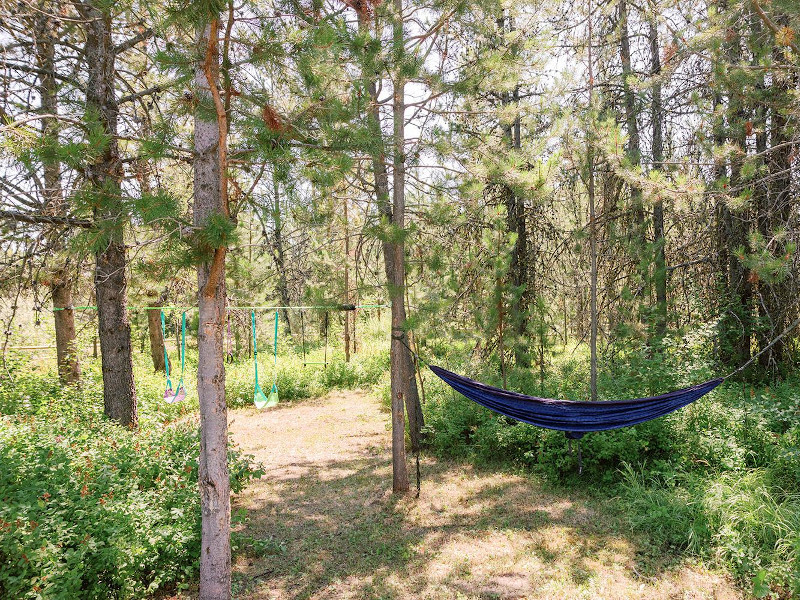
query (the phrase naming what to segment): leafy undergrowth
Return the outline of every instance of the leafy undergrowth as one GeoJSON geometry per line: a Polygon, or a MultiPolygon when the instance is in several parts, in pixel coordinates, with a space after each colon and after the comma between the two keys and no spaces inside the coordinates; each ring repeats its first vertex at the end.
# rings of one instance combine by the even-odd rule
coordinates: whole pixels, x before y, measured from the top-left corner
{"type": "MultiPolygon", "coordinates": [[[[13,381],[0,382],[0,591],[0,597],[17,599],[140,598],[158,591],[175,589],[194,577],[198,568],[200,541],[200,517],[197,481],[199,446],[198,422],[187,407],[171,406],[154,400],[159,378],[142,373],[140,392],[141,431],[134,432],[106,420],[102,414],[102,394],[98,374],[87,364],[82,388],[62,388],[53,373],[36,374],[18,364],[12,367],[13,381]]],[[[230,455],[232,488],[237,491],[258,473],[241,453],[232,450],[230,455]]]]}
{"type": "MultiPolygon", "coordinates": [[[[278,388],[280,399],[284,401],[292,401],[321,396],[333,389],[370,388],[380,383],[389,369],[388,352],[362,353],[355,356],[350,362],[346,362],[338,353],[328,357],[328,366],[316,365],[303,366],[302,356],[294,352],[284,351],[279,359],[277,369],[273,368],[272,364],[259,360],[259,383],[267,393],[274,380],[278,388]]],[[[252,359],[242,359],[229,366],[226,370],[226,385],[228,405],[232,407],[243,407],[252,405],[253,397],[254,379],[252,359]]],[[[316,353],[311,357],[323,360],[322,356],[317,357],[316,353]]]]}
{"type": "MultiPolygon", "coordinates": [[[[635,427],[587,435],[581,442],[584,475],[577,476],[577,454],[561,433],[514,422],[484,409],[454,393],[435,377],[426,382],[426,420],[431,448],[439,455],[465,458],[484,466],[513,465],[536,472],[561,486],[586,488],[622,514],[629,526],[650,540],[653,555],[692,556],[729,570],[743,586],[757,596],[796,597],[800,594],[800,387],[800,381],[795,374],[777,385],[760,387],[731,382],[681,411],[635,427]]],[[[704,340],[676,340],[660,355],[634,350],[605,363],[599,382],[600,399],[643,397],[703,381],[714,376],[704,340]]],[[[508,388],[536,395],[576,399],[588,398],[588,371],[586,358],[579,351],[556,354],[543,382],[536,371],[508,370],[508,388]]],[[[470,363],[454,353],[440,359],[457,370],[501,386],[497,371],[470,363]]]]}

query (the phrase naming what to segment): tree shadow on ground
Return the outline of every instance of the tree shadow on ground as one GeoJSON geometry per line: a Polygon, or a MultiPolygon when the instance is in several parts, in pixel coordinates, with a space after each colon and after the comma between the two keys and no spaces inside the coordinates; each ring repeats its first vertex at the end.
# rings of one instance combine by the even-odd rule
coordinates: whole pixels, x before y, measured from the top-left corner
{"type": "Polygon", "coordinates": [[[543,597],[569,597],[574,592],[586,591],[599,579],[617,578],[621,570],[625,587],[638,587],[635,542],[619,534],[614,518],[590,507],[585,501],[546,492],[531,478],[476,470],[470,466],[425,459],[422,498],[395,496],[385,489],[391,478],[391,465],[383,454],[344,460],[284,463],[270,472],[236,503],[248,509],[248,523],[242,529],[255,539],[271,539],[280,551],[266,556],[241,556],[236,560],[239,597],[264,598],[412,598],[433,597],[488,598],[522,598],[538,592],[543,597]]]}
{"type": "Polygon", "coordinates": [[[390,488],[392,476],[387,420],[374,398],[360,392],[335,392],[324,398],[261,413],[246,410],[235,415],[234,438],[265,465],[266,474],[234,500],[233,510],[246,509],[249,518],[235,527],[243,548],[234,559],[234,597],[243,600],[287,599],[452,599],[525,598],[534,599],[577,598],[649,599],[674,597],[734,599],[741,595],[721,577],[685,567],[667,570],[653,550],[622,528],[619,503],[597,499],[579,489],[551,489],[534,476],[482,469],[464,463],[423,457],[421,498],[392,495],[390,488]],[[644,570],[637,561],[642,557],[648,564],[644,570]]]}

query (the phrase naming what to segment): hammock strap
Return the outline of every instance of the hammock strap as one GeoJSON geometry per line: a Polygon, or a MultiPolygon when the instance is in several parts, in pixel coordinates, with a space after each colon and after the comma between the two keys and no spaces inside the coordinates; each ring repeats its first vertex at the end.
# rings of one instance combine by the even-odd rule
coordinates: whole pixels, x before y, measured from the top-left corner
{"type": "Polygon", "coordinates": [[[301,332],[301,348],[303,359],[303,366],[306,367],[306,352],[305,343],[304,320],[304,311],[300,310],[301,332]]]}
{"type": "MultiPolygon", "coordinates": [[[[417,353],[412,350],[405,340],[404,329],[392,328],[391,338],[400,342],[408,350],[415,362],[422,362],[427,365],[430,366],[428,362],[423,360],[417,353]],[[400,335],[395,334],[399,331],[400,335]]],[[[416,471],[416,486],[417,490],[416,494],[416,498],[420,498],[421,486],[421,474],[419,452],[420,452],[418,447],[415,451],[416,471]]]]}
{"type": "Polygon", "coordinates": [[[178,391],[183,385],[185,366],[185,355],[186,333],[186,312],[182,312],[181,337],[181,371],[180,380],[177,387],[178,391]]]}
{"type": "Polygon", "coordinates": [[[425,365],[430,367],[431,363],[424,359],[407,344],[405,340],[404,330],[399,328],[392,328],[391,338],[398,341],[408,350],[412,357],[416,362],[420,362],[425,365]],[[402,334],[398,335],[395,333],[399,331],[402,334]]]}
{"type": "Polygon", "coordinates": [[[251,322],[253,342],[254,369],[255,385],[256,389],[259,389],[258,376],[257,353],[256,324],[255,312],[251,310],[251,322]]]}
{"type": "Polygon", "coordinates": [[[274,378],[274,383],[276,383],[278,378],[277,365],[278,338],[279,316],[278,309],[275,311],[274,334],[274,369],[275,373],[274,378]]]}
{"type": "Polygon", "coordinates": [[[727,379],[737,374],[745,369],[762,355],[770,349],[790,332],[800,325],[800,317],[792,323],[782,332],[777,336],[766,346],[742,365],[722,378],[727,379]]]}
{"type": "Polygon", "coordinates": [[[171,388],[170,373],[170,368],[168,356],[166,346],[166,336],[165,315],[162,309],[160,315],[162,335],[162,343],[164,351],[164,357],[166,374],[167,382],[168,387],[171,388]]]}

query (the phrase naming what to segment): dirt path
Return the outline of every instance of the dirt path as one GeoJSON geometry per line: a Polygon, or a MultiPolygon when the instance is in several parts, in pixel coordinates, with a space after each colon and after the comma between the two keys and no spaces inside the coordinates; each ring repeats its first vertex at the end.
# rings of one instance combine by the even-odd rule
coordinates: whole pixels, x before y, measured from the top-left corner
{"type": "Polygon", "coordinates": [[[396,498],[389,493],[391,478],[388,419],[375,398],[361,392],[335,392],[324,398],[263,412],[247,409],[231,413],[234,441],[265,465],[266,475],[234,500],[234,511],[245,507],[249,518],[236,529],[249,541],[247,554],[239,554],[234,566],[234,597],[245,599],[455,599],[526,598],[547,599],[602,598],[727,599],[742,598],[734,587],[722,577],[687,567],[645,573],[637,558],[637,546],[616,529],[614,520],[582,500],[545,493],[533,478],[477,471],[466,465],[424,459],[422,498],[396,498]]]}

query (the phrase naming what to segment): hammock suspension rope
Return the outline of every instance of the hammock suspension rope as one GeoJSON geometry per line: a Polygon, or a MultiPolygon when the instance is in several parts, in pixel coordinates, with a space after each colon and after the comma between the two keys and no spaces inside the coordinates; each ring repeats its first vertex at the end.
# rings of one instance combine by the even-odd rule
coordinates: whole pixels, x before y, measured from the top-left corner
{"type": "MultiPolygon", "coordinates": [[[[493,411],[519,421],[545,428],[563,431],[568,439],[579,439],[589,432],[609,430],[630,426],[664,416],[693,402],[709,393],[727,379],[741,372],[800,324],[799,317],[759,352],[742,365],[725,376],[713,379],[706,382],[660,395],[637,399],[588,402],[541,398],[510,391],[484,384],[428,363],[409,347],[401,337],[393,334],[393,338],[399,340],[416,360],[421,360],[441,379],[455,391],[493,411]]],[[[579,445],[578,458],[582,463],[579,445]]]]}
{"type": "MultiPolygon", "coordinates": [[[[301,348],[303,360],[303,367],[310,365],[323,365],[323,369],[327,368],[328,342],[329,326],[329,311],[325,311],[323,324],[324,328],[325,347],[324,348],[324,359],[322,362],[316,361],[308,361],[306,358],[306,348],[304,322],[304,310],[300,310],[301,330],[301,348]]],[[[343,306],[342,310],[355,310],[357,307],[353,305],[341,305],[343,306]]]]}
{"type": "MultiPolygon", "coordinates": [[[[383,308],[388,308],[390,305],[382,304],[364,304],[360,305],[348,304],[331,304],[329,305],[278,306],[272,305],[234,306],[228,307],[228,310],[255,310],[262,311],[285,310],[323,310],[352,311],[358,309],[383,308]]],[[[126,310],[180,310],[184,311],[197,310],[197,306],[183,306],[176,305],[172,306],[127,306],[126,310]]],[[[51,311],[74,310],[97,310],[97,305],[83,305],[79,306],[53,307],[51,311]]]]}

